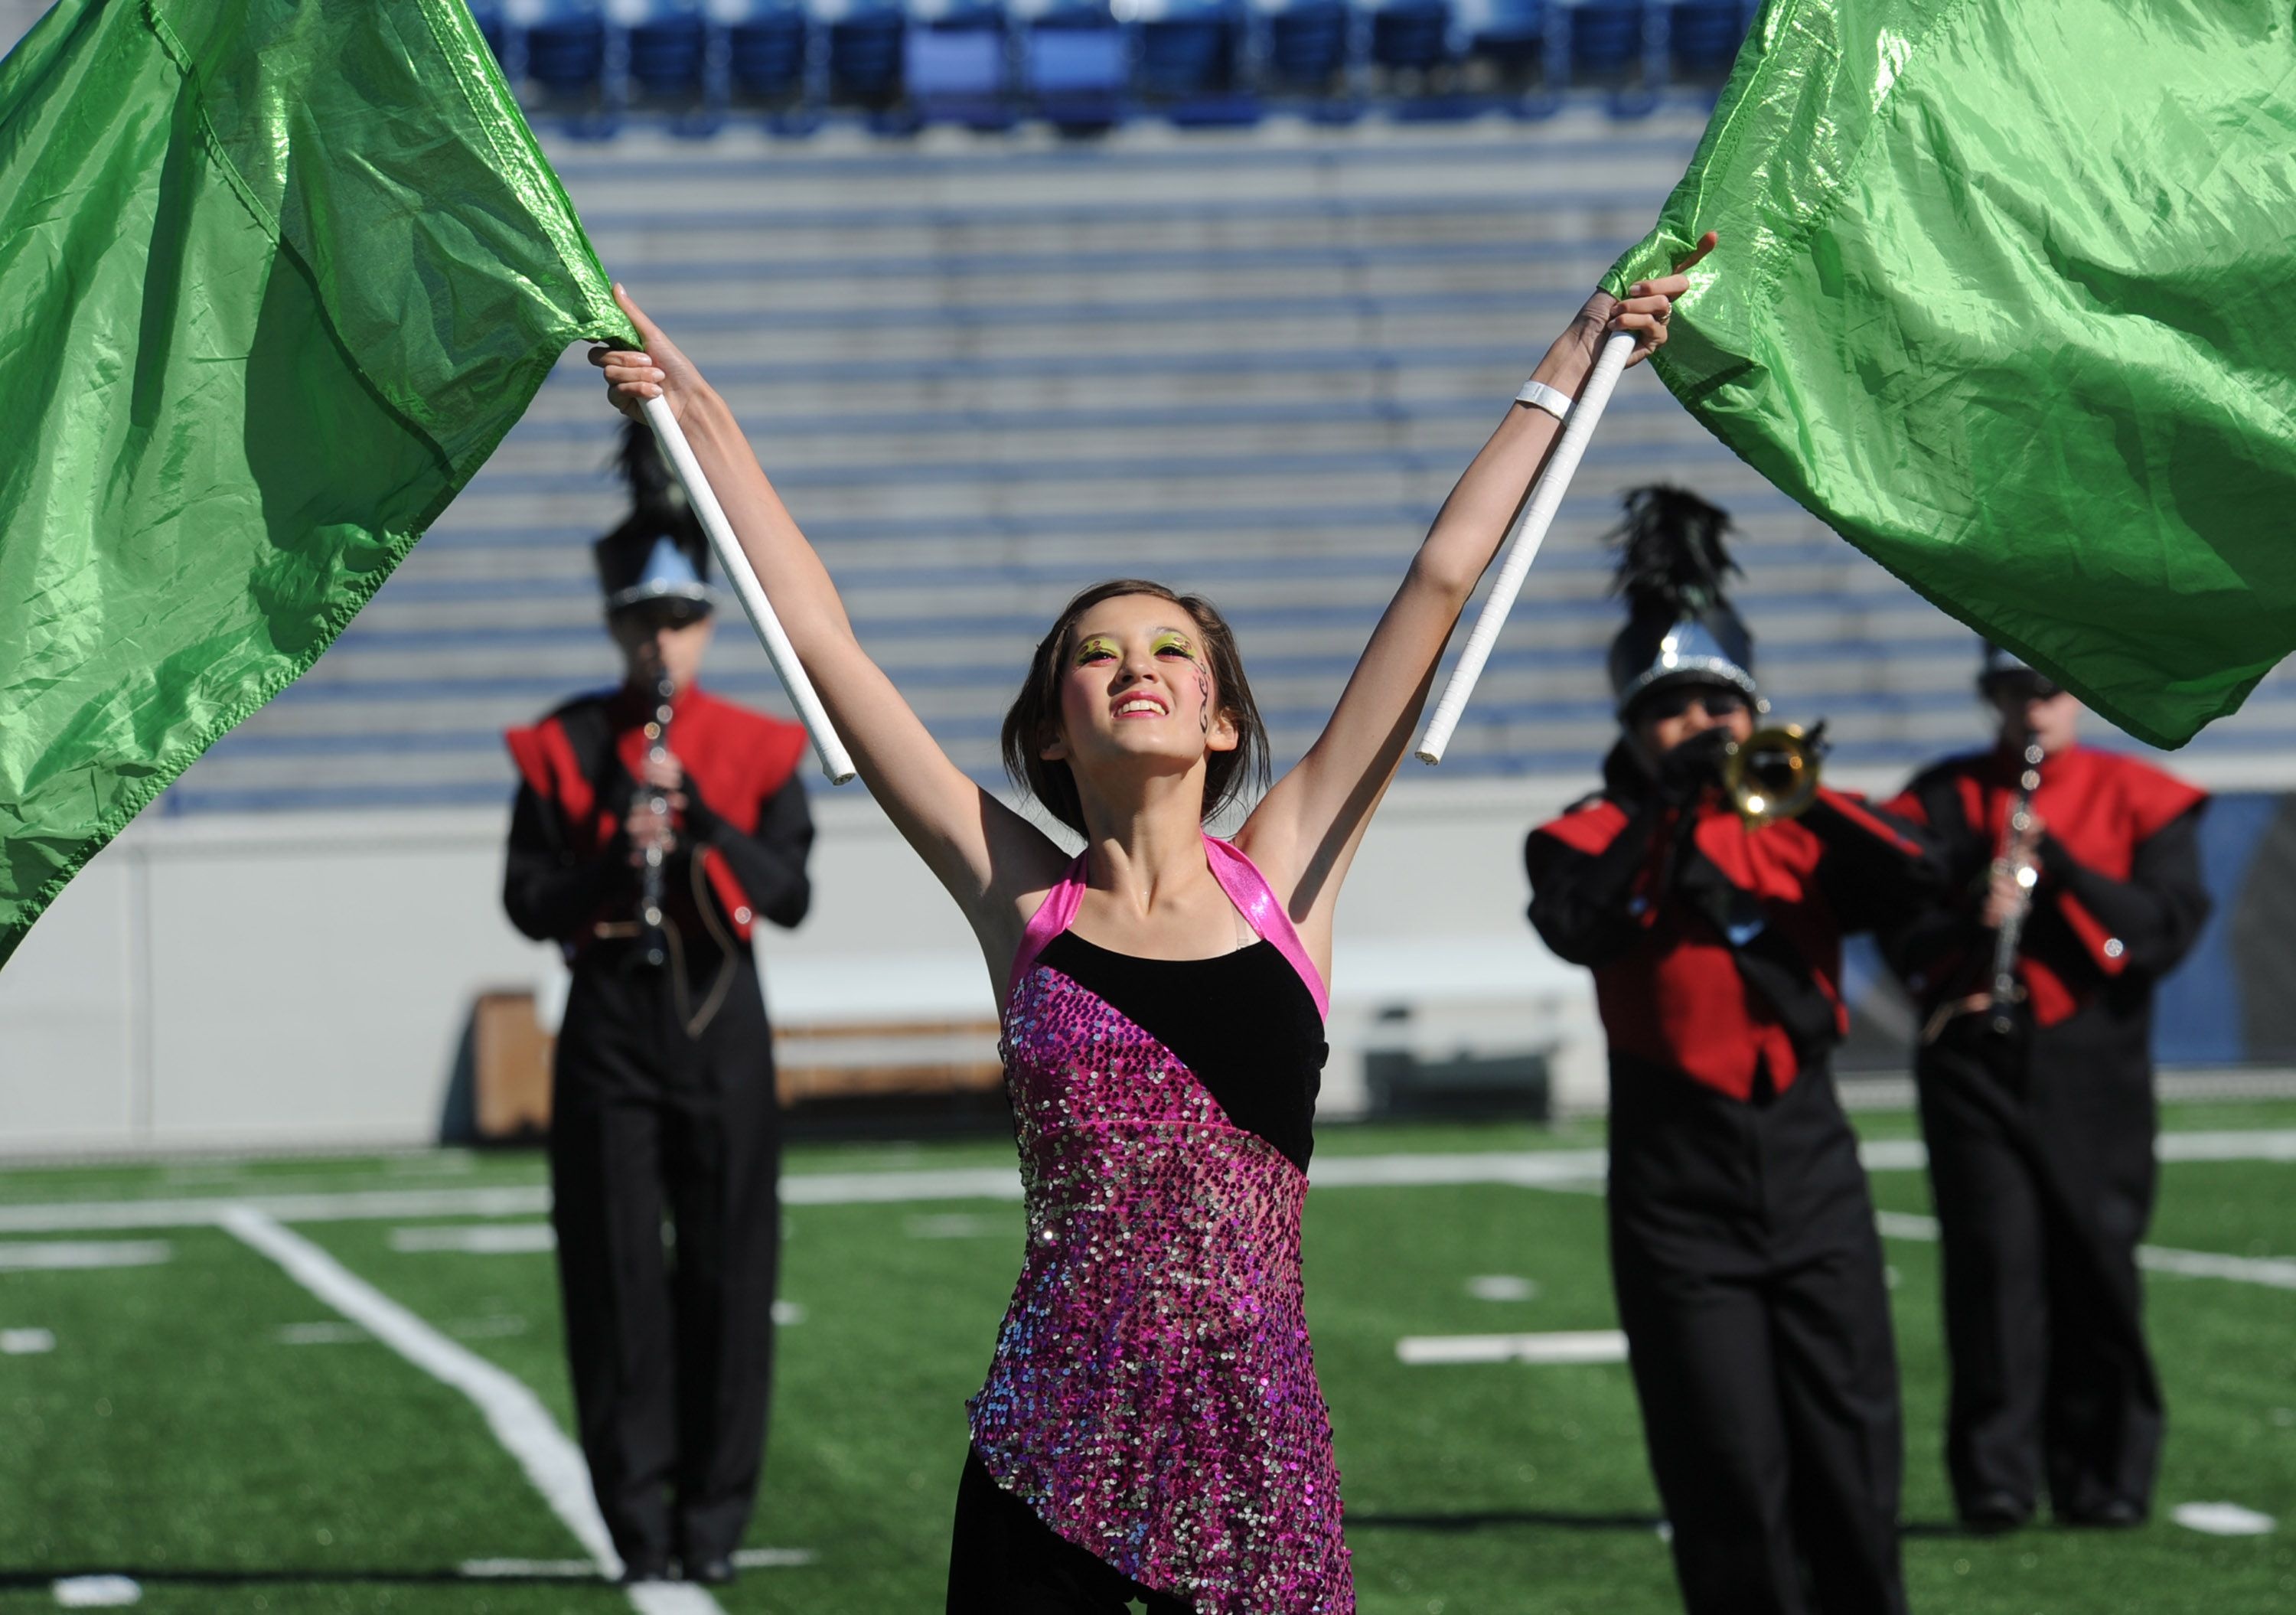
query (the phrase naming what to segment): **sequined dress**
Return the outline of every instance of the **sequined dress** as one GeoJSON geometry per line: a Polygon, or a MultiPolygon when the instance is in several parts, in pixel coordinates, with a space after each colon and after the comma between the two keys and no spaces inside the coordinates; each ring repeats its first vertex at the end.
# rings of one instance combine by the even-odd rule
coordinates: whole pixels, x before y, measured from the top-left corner
{"type": "Polygon", "coordinates": [[[1207,837],[1213,871],[1261,940],[1213,961],[1128,959],[1066,934],[1084,889],[1081,859],[1034,918],[1018,955],[1004,1021],[1006,1079],[1014,1108],[1027,1209],[1028,1250],[984,1389],[970,1402],[973,1443],[993,1477],[1056,1532],[1146,1586],[1185,1599],[1201,1615],[1343,1615],[1355,1606],[1328,1417],[1316,1379],[1302,1303],[1300,1244],[1308,1111],[1324,1057],[1322,981],[1264,880],[1239,850],[1207,837]]]}

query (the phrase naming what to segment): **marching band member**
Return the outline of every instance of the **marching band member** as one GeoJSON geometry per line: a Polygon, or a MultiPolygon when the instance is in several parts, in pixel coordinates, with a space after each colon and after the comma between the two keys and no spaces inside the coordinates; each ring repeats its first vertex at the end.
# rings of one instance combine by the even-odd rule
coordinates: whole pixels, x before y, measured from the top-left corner
{"type": "Polygon", "coordinates": [[[550,1143],[557,1255],[578,1423],[597,1500],[631,1582],[664,1578],[677,1561],[688,1580],[726,1582],[757,1493],[767,1412],[778,1240],[779,1127],[769,1029],[750,939],[757,922],[795,927],[810,903],[806,862],[813,834],[799,768],[804,731],[710,696],[694,683],[713,629],[703,536],[644,427],[631,426],[622,452],[636,508],[594,547],[611,632],[626,664],[619,689],[579,698],[506,737],[521,779],[510,837],[504,902],[521,932],[562,944],[574,974],[556,1049],[550,1143]],[[676,1232],[674,1258],[664,1251],[664,1211],[676,1232]]]}
{"type": "Polygon", "coordinates": [[[2210,910],[2196,847],[2205,794],[2144,762],[2077,744],[2078,701],[2015,659],[1988,646],[1979,687],[1999,723],[1994,748],[1946,759],[1920,775],[1890,807],[1928,828],[1948,867],[1938,903],[1888,941],[1890,957],[1921,1007],[1926,1030],[1915,1061],[1942,1250],[1945,1316],[1951,1378],[1946,1453],[1961,1517],[1977,1529],[2012,1529],[2030,1519],[2044,1480],[2057,1519],[2072,1523],[2126,1527],[2146,1518],[2164,1425],[2161,1394],[2144,1335],[2136,1250],[2151,1214],[2156,1177],[2150,1032],[2154,983],[2190,949],[2210,910]],[[2005,935],[2014,985],[1997,995],[1992,980],[1997,941],[2005,935]]]}
{"type": "Polygon", "coordinates": [[[1614,1286],[1678,1578],[1690,1615],[1882,1615],[1906,1609],[1898,1545],[1902,1446],[1897,1367],[1882,1259],[1866,1182],[1826,1063],[1848,1021],[1840,990],[1841,936],[1900,915],[1927,890],[1934,871],[1922,841],[1856,799],[1822,790],[1799,816],[1752,824],[1725,792],[1725,758],[1753,735],[1759,698],[1750,632],[1724,596],[1726,513],[1685,491],[1648,487],[1628,495],[1620,578],[1631,619],[1611,644],[1609,668],[1622,734],[1604,761],[1603,789],[1528,838],[1532,924],[1556,955],[1592,969],[1611,1056],[1609,1216],[1614,1286]]]}

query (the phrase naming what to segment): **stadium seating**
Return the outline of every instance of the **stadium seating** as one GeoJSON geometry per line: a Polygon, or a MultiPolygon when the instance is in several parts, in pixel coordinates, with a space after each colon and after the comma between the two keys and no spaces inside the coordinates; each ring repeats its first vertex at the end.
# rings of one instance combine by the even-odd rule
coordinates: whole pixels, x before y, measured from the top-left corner
{"type": "MultiPolygon", "coordinates": [[[[1281,758],[1307,746],[1425,524],[1554,329],[1658,209],[1705,124],[1702,99],[1620,121],[1601,94],[1563,98],[1553,118],[1406,126],[1376,111],[1338,136],[1283,119],[1254,129],[1178,131],[1137,120],[1085,144],[1027,135],[890,142],[834,119],[807,141],[679,140],[633,116],[611,141],[570,143],[545,119],[542,137],[608,265],[709,365],[843,586],[860,629],[964,767],[995,780],[995,732],[1030,644],[1067,593],[1108,572],[1145,570],[1208,591],[1236,620],[1281,758]]],[[[313,670],[220,743],[162,798],[166,812],[501,803],[510,777],[499,731],[612,674],[586,545],[620,506],[608,468],[616,427],[578,354],[568,359],[484,471],[313,670]]],[[[1898,767],[1975,734],[1971,636],[1810,520],[1702,431],[1643,368],[1628,373],[1456,742],[1438,782],[1511,772],[1587,774],[1612,731],[1599,652],[1618,621],[1601,539],[1630,482],[1664,478],[1703,489],[1739,517],[1746,603],[1781,717],[1829,717],[1842,761],[1898,767]]],[[[1010,11],[1015,100],[1111,118],[1134,111],[1133,29],[1103,12],[1066,22],[1010,11]]],[[[779,706],[764,658],[730,611],[711,660],[711,681],[735,698],[779,706]]],[[[2296,680],[2277,676],[2202,747],[2252,745],[2296,728],[2296,680]]],[[[757,7],[733,25],[765,30],[752,85],[785,85],[798,12],[757,7]]]]}
{"type": "Polygon", "coordinates": [[[1097,132],[1144,113],[1181,127],[1250,125],[1276,106],[1318,122],[1349,122],[1380,102],[1402,119],[1464,118],[1494,109],[1544,117],[1570,83],[1610,94],[1618,115],[1647,113],[1669,83],[1703,97],[1727,74],[1751,8],[1750,0],[1127,0],[1119,13],[1104,0],[470,0],[485,35],[533,113],[586,138],[663,117],[676,133],[710,134],[727,118],[762,113],[775,134],[808,134],[840,117],[896,136],[947,122],[997,132],[1035,118],[1072,133],[1097,132]]]}

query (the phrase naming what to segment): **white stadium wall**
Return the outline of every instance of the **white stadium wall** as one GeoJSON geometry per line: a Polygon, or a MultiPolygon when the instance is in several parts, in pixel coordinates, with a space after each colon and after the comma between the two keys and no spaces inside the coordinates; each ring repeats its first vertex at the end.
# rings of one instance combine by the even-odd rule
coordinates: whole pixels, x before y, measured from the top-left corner
{"type": "MultiPolygon", "coordinates": [[[[39,922],[0,978],[0,1155],[408,1145],[437,1139],[472,999],[492,988],[535,988],[545,1004],[563,997],[556,954],[516,934],[499,907],[504,814],[474,809],[389,815],[204,816],[140,822],[94,861],[39,922]]],[[[1410,782],[1399,787],[1363,849],[1341,914],[1326,1111],[1360,1110],[1367,1047],[1513,1054],[1560,1048],[1566,1099],[1599,1103],[1602,1078],[1584,974],[1546,955],[1526,927],[1519,850],[1525,828],[1581,789],[1583,782],[1410,782]]],[[[762,947],[768,1002],[781,1025],[993,1019],[990,988],[964,923],[865,796],[818,794],[814,914],[797,932],[771,934],[762,947]]]]}

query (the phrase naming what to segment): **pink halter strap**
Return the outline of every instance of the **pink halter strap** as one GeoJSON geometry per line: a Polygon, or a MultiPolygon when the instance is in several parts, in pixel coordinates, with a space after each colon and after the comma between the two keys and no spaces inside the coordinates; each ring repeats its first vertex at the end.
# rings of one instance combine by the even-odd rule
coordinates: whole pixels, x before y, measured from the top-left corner
{"type": "MultiPolygon", "coordinates": [[[[1329,1002],[1326,986],[1268,882],[1246,855],[1230,844],[1207,834],[1204,839],[1210,867],[1226,893],[1259,937],[1273,945],[1291,963],[1310,992],[1320,1014],[1328,1018],[1329,1002]]],[[[1016,988],[1049,943],[1071,926],[1086,887],[1085,854],[1079,854],[1030,918],[1014,959],[1010,981],[1016,988]]]]}

